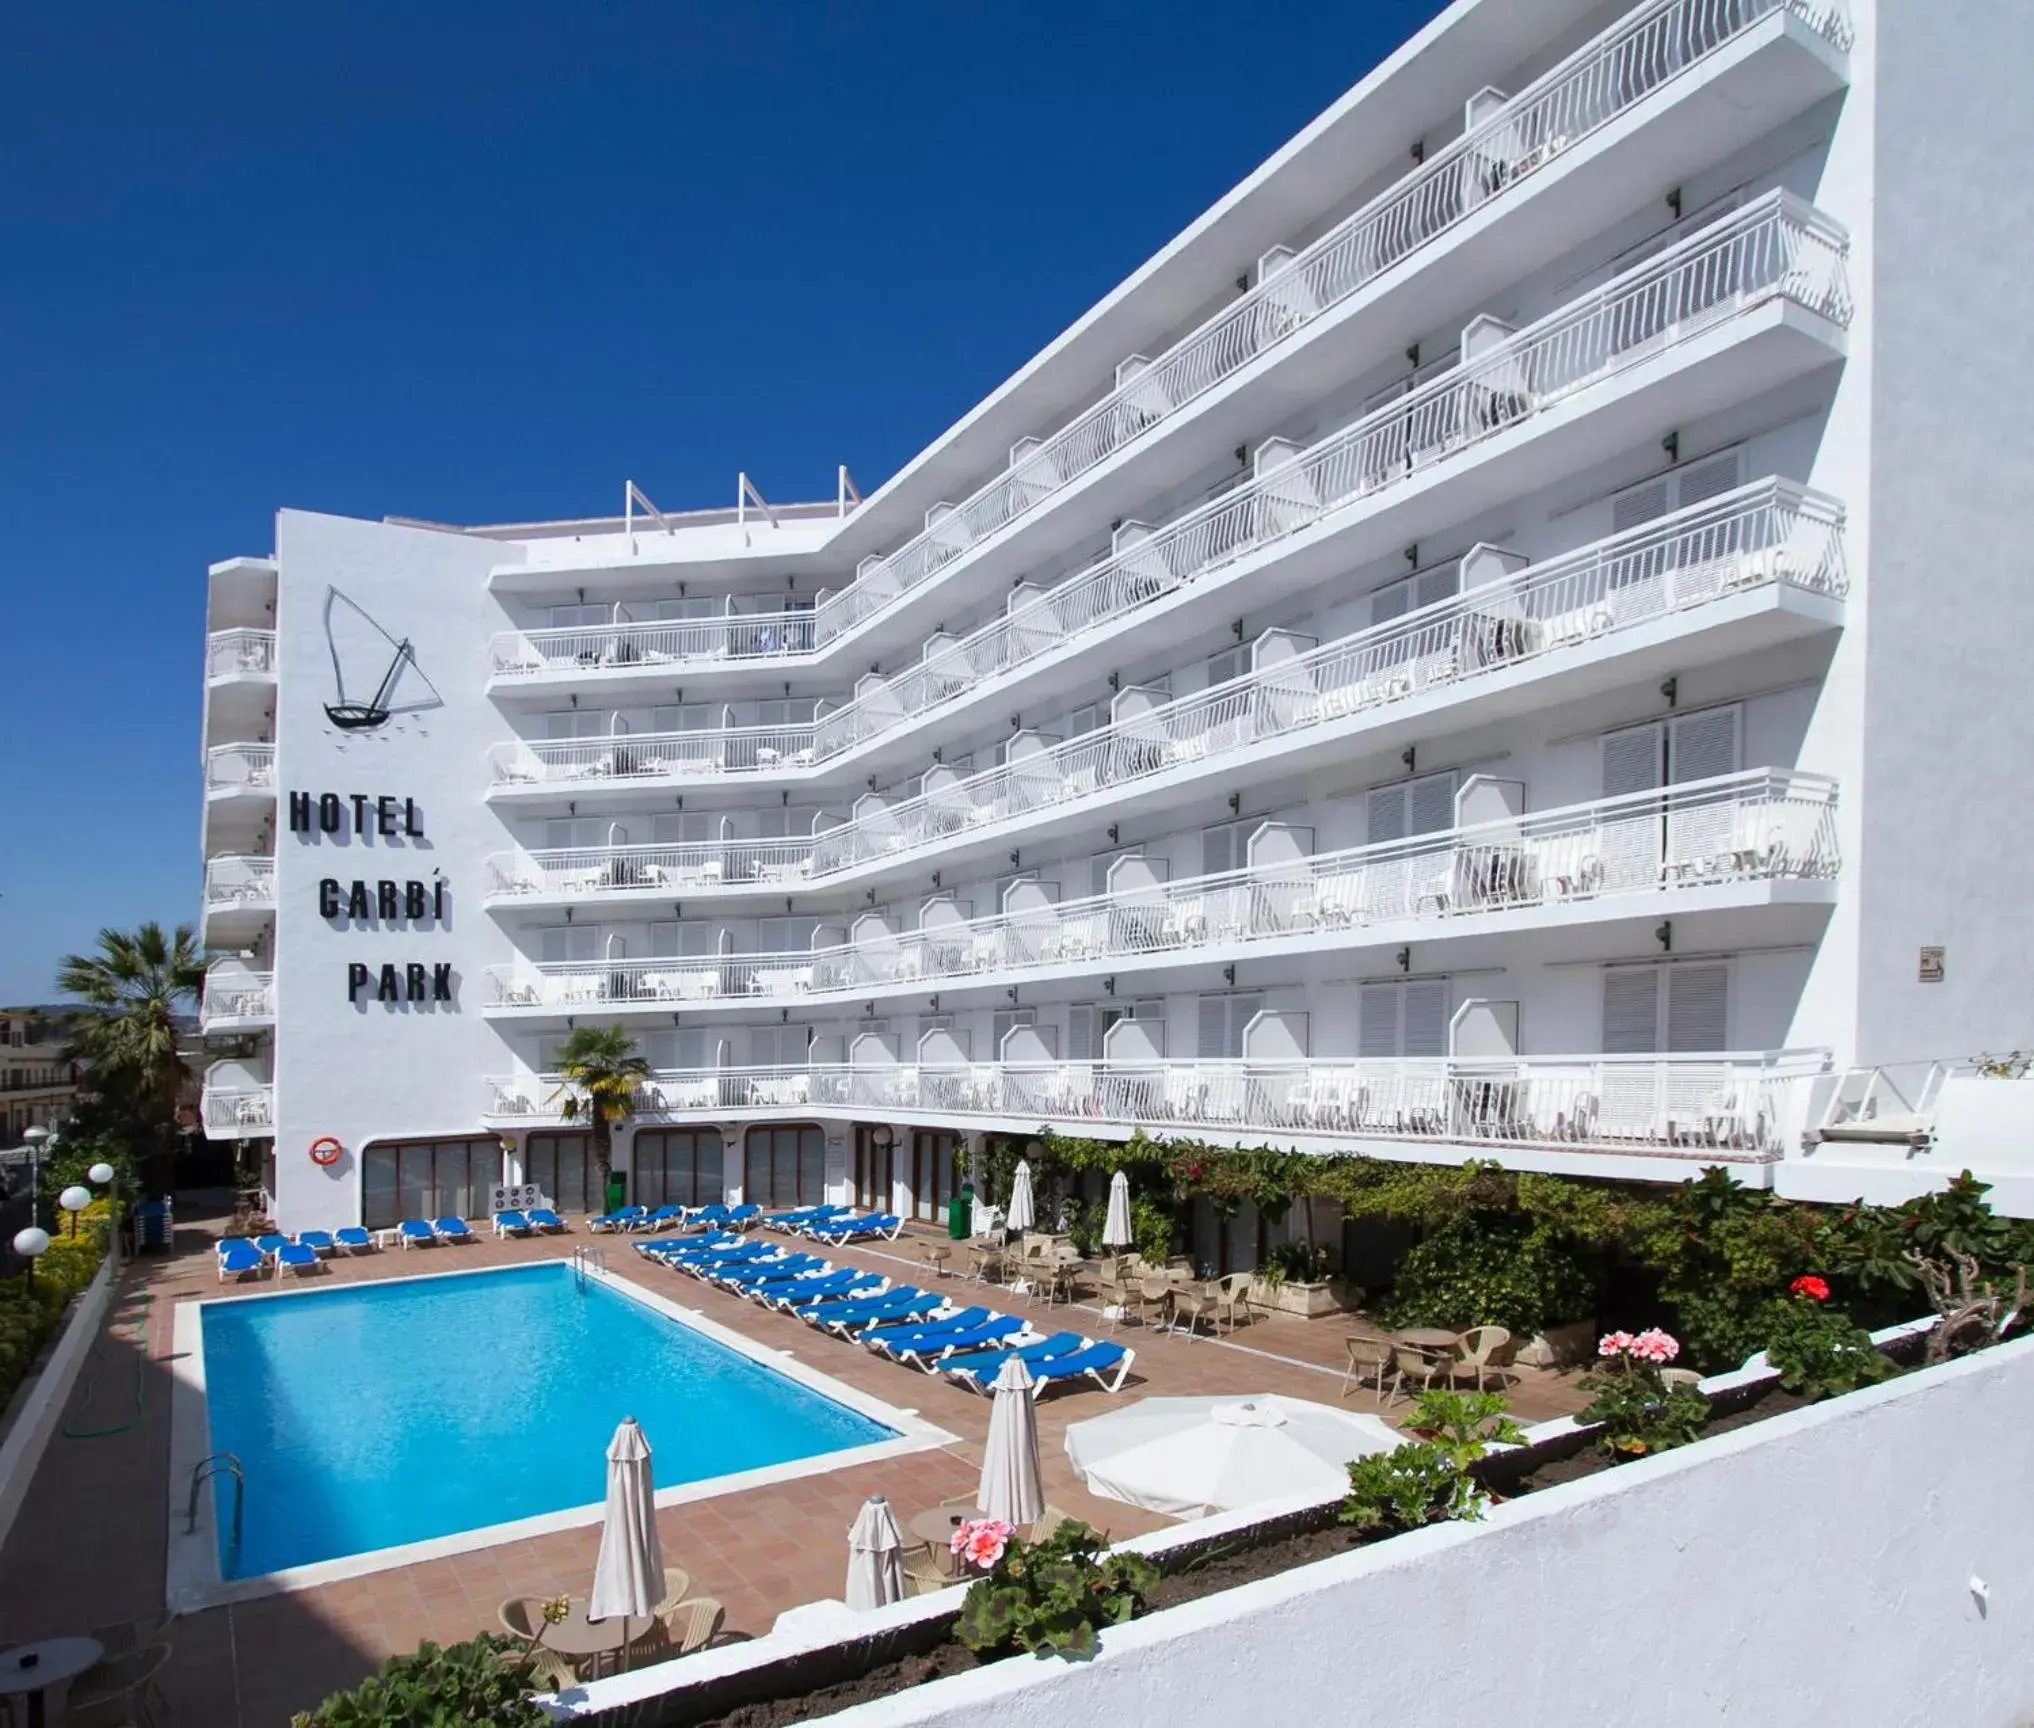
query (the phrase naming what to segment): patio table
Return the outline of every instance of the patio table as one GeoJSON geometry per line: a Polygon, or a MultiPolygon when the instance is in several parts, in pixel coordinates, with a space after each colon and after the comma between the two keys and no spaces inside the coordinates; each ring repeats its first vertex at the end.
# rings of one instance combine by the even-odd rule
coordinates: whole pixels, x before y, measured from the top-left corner
{"type": "Polygon", "coordinates": [[[6,1700],[11,1714],[13,1698],[25,1699],[24,1718],[28,1728],[41,1728],[46,1720],[62,1721],[62,1701],[69,1682],[103,1658],[104,1644],[93,1638],[79,1636],[54,1638],[21,1645],[0,1653],[0,1700],[6,1700]],[[46,1716],[50,1692],[54,1692],[57,1709],[54,1718],[46,1716]]]}
{"type": "Polygon", "coordinates": [[[545,1647],[574,1660],[586,1659],[597,1678],[604,1658],[624,1650],[627,1646],[648,1633],[655,1616],[628,1617],[616,1616],[597,1621],[587,1619],[588,1598],[574,1595],[570,1600],[570,1612],[565,1620],[546,1627],[543,1640],[545,1647]]]}
{"type": "Polygon", "coordinates": [[[1462,1334],[1442,1328],[1422,1328],[1408,1329],[1390,1334],[1393,1342],[1429,1351],[1443,1351],[1456,1349],[1461,1344],[1462,1334]]]}
{"type": "Polygon", "coordinates": [[[983,1519],[988,1515],[978,1507],[957,1508],[944,1506],[919,1513],[907,1522],[906,1531],[914,1539],[924,1544],[935,1561],[944,1567],[949,1576],[960,1576],[961,1567],[958,1558],[952,1551],[951,1542],[955,1528],[962,1522],[983,1519]]]}

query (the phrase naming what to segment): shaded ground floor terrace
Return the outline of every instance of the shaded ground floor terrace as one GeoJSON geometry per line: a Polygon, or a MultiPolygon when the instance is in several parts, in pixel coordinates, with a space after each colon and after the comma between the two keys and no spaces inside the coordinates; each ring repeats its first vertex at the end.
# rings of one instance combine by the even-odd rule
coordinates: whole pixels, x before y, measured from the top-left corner
{"type": "MultiPolygon", "coordinates": [[[[223,1203],[211,1213],[185,1200],[173,1251],[124,1266],[104,1342],[79,1383],[0,1555],[0,1642],[71,1633],[155,1609],[164,1602],[168,1535],[189,1484],[170,1480],[170,1385],[176,1305],[219,1295],[213,1243],[230,1225],[223,1203]]],[[[910,1408],[955,1439],[912,1455],[701,1498],[658,1513],[666,1562],[691,1572],[694,1591],[723,1601],[731,1634],[759,1636],[785,1608],[841,1594],[847,1529],[867,1494],[885,1493],[902,1521],[975,1492],[991,1405],[970,1393],[609,1246],[615,1272],[668,1294],[712,1320],[887,1404],[910,1408]]],[[[587,1525],[190,1613],[172,1626],[167,1692],[180,1721],[270,1727],[426,1638],[452,1642],[493,1626],[504,1597],[585,1592],[591,1581],[599,1529],[587,1525]]],[[[1334,1403],[1343,1395],[1344,1337],[1370,1328],[1356,1316],[1310,1321],[1264,1314],[1219,1340],[1112,1322],[1082,1301],[1046,1310],[1037,1296],[969,1284],[927,1260],[940,1236],[910,1228],[893,1244],[826,1249],[828,1258],[915,1283],[950,1280],[957,1296],[1134,1346],[1135,1366],[1120,1396],[1271,1393],[1334,1403]]],[[[566,1235],[333,1259],[305,1283],[310,1287],[566,1257],[589,1239],[580,1216],[566,1235]]],[[[1156,1516],[1090,1496],[1072,1474],[1063,1449],[1066,1425],[1111,1408],[1114,1401],[1092,1386],[1048,1395],[1038,1406],[1047,1500],[1122,1537],[1158,1524],[1156,1516]]],[[[1520,1369],[1512,1406],[1528,1421],[1573,1411],[1581,1403],[1568,1376],[1520,1369]]],[[[347,1389],[333,1387],[332,1419],[342,1421],[347,1389]]],[[[1374,1394],[1352,1391],[1348,1408],[1370,1411],[1374,1394]]],[[[795,1173],[802,1141],[783,1154],[795,1173]]],[[[767,1147],[774,1182],[778,1144],[767,1147]]]]}

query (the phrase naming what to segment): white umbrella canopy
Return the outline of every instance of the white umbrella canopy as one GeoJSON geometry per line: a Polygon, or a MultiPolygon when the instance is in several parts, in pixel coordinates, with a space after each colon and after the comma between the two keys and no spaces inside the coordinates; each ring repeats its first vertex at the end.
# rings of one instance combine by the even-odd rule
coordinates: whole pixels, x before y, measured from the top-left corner
{"type": "Polygon", "coordinates": [[[903,1599],[904,1583],[901,1533],[884,1496],[874,1495],[867,1499],[848,1534],[849,1555],[845,1589],[846,1607],[857,1610],[871,1610],[903,1599]]]}
{"type": "Polygon", "coordinates": [[[1019,1527],[1036,1522],[1044,1513],[1032,1376],[1024,1362],[1013,1355],[1004,1361],[994,1386],[994,1399],[978,1493],[979,1504],[986,1515],[1019,1527]]]}
{"type": "Polygon", "coordinates": [[[649,1615],[664,1594],[662,1553],[655,1518],[651,1449],[634,1417],[628,1415],[618,1427],[609,1445],[605,1515],[588,1612],[588,1619],[649,1615]]]}
{"type": "Polygon", "coordinates": [[[1126,1173],[1120,1170],[1113,1174],[1110,1186],[1106,1217],[1100,1240],[1105,1247],[1126,1248],[1135,1244],[1132,1226],[1129,1185],[1126,1173]]]}
{"type": "Polygon", "coordinates": [[[1347,1489],[1346,1462],[1364,1455],[1393,1450],[1403,1438],[1383,1420],[1306,1401],[1262,1395],[1247,1399],[1202,1396],[1148,1398],[1067,1428],[1066,1449],[1076,1472],[1092,1492],[1150,1510],[1188,1518],[1300,1493],[1332,1494],[1347,1489]]]}
{"type": "Polygon", "coordinates": [[[1036,1222],[1031,1168],[1027,1160],[1020,1159],[1014,1173],[1010,1200],[1005,1221],[1007,1230],[1018,1233],[1030,1230],[1036,1222]]]}

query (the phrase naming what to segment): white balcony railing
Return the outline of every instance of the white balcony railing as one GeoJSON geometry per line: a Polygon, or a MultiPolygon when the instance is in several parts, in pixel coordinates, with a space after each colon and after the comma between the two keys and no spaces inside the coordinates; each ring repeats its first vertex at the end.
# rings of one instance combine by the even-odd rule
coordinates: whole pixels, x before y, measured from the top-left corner
{"type": "Polygon", "coordinates": [[[270,972],[241,972],[228,975],[207,976],[200,1006],[200,1030],[207,1031],[226,1023],[272,1023],[275,1018],[275,977],[270,972]]]}
{"type": "Polygon", "coordinates": [[[253,910],[272,909],[275,903],[275,860],[270,856],[233,854],[216,857],[207,862],[203,887],[204,904],[207,912],[243,908],[253,910]]]}
{"type": "Polygon", "coordinates": [[[213,747],[206,752],[205,783],[208,793],[273,792],[275,783],[275,745],[263,743],[231,743],[213,747]]]}
{"type": "Polygon", "coordinates": [[[1790,483],[1768,479],[1270,666],[1205,692],[1150,708],[1069,741],[858,817],[806,840],[733,840],[502,853],[489,858],[489,896],[709,888],[733,884],[810,884],[871,861],[893,859],[1001,823],[1093,799],[1157,774],[1222,763],[1244,749],[1283,739],[1297,745],[1327,726],[1436,690],[1461,687],[1535,659],[1570,652],[1648,622],[1775,586],[1832,597],[1847,593],[1839,505],[1790,483]]]}
{"type": "MultiPolygon", "coordinates": [[[[1642,1056],[1539,1056],[1497,1059],[1069,1062],[735,1068],[655,1072],[636,1099],[640,1114],[659,1118],[777,1110],[837,1117],[904,1112],[999,1121],[1019,1131],[1059,1121],[1107,1128],[1285,1134],[1480,1149],[1498,1157],[1518,1150],[1734,1163],[1777,1161],[1801,1130],[1812,1081],[1829,1067],[1824,1051],[1642,1056]]],[[[485,1116],[504,1123],[554,1120],[559,1110],[557,1076],[529,1073],[488,1079],[485,1116]]]]}
{"type": "Polygon", "coordinates": [[[1010,467],[889,556],[866,561],[851,585],[808,611],[601,630],[506,633],[495,641],[495,673],[513,675],[608,661],[622,645],[663,660],[807,655],[874,616],[962,553],[1029,511],[1373,282],[1584,139],[1774,14],[1788,13],[1846,51],[1854,34],[1843,0],[1652,0],[1582,47],[1399,182],[1300,251],[1160,357],[1128,377],[1072,422],[1013,458],[1010,467]]]}
{"type": "Polygon", "coordinates": [[[1343,509],[1428,472],[1494,433],[1508,428],[1725,317],[1779,295],[1844,322],[1851,311],[1840,235],[1804,204],[1776,192],[1719,220],[1495,348],[1154,532],[809,724],[569,741],[521,741],[495,746],[489,762],[496,784],[547,784],[613,777],[680,778],[810,767],[913,722],[983,680],[1147,606],[1343,509]]]}
{"type": "Polygon", "coordinates": [[[1838,872],[1835,782],[1821,775],[1761,770],[1225,873],[1143,884],[1132,889],[805,951],[502,965],[487,969],[488,1004],[499,1008],[574,1011],[593,1005],[661,1007],[742,997],[784,1002],[1017,972],[1067,972],[1139,958],[1199,953],[1308,934],[1351,943],[1372,927],[1417,923],[1440,925],[1467,915],[1658,894],[1664,889],[1755,881],[1832,879],[1838,872]]]}
{"type": "Polygon", "coordinates": [[[272,1130],[274,1119],[272,1085],[216,1089],[207,1083],[201,1094],[201,1115],[207,1134],[249,1136],[265,1134],[272,1130]]]}
{"type": "Polygon", "coordinates": [[[276,632],[266,629],[234,628],[210,633],[207,639],[207,679],[237,677],[274,677],[276,669],[276,632]]]}

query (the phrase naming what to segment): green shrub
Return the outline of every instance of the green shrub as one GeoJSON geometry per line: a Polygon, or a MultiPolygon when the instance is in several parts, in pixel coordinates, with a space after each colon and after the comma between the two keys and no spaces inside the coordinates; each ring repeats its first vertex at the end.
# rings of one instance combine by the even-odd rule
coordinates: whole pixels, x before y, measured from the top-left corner
{"type": "Polygon", "coordinates": [[[1397,1268],[1390,1314],[1394,1327],[1435,1326],[1458,1330],[1483,1325],[1500,1325],[1520,1338],[1529,1338],[1555,1324],[1587,1315],[1596,1295],[1596,1280],[1577,1255],[1521,1214],[1478,1212],[1445,1227],[1410,1249],[1397,1268]]]}
{"type": "Polygon", "coordinates": [[[1812,1399],[1839,1395],[1879,1381],[1889,1372],[1889,1364],[1867,1333],[1845,1312],[1812,1295],[1799,1292],[1766,1304],[1760,1315],[1760,1343],[1786,1391],[1812,1399]]]}
{"type": "Polygon", "coordinates": [[[1524,1440],[1524,1429],[1506,1414],[1507,1400],[1496,1392],[1461,1393],[1429,1389],[1415,1401],[1406,1426],[1430,1437],[1401,1444],[1393,1452],[1366,1456],[1348,1463],[1350,1490],[1338,1509],[1338,1521],[1364,1530],[1393,1533],[1444,1520],[1474,1520],[1480,1517],[1489,1497],[1471,1471],[1493,1443],[1518,1444],[1524,1440]]]}
{"type": "Polygon", "coordinates": [[[464,1728],[468,1724],[500,1728],[547,1728],[550,1718],[531,1701],[527,1665],[518,1646],[498,1635],[483,1633],[470,1641],[442,1648],[426,1640],[413,1654],[390,1658],[379,1673],[351,1690],[330,1695],[315,1710],[293,1716],[290,1728],[464,1728]]]}
{"type": "Polygon", "coordinates": [[[990,1573],[971,1586],[953,1630],[961,1643],[980,1654],[993,1657],[1021,1652],[1083,1656],[1093,1653],[1100,1628],[1126,1622],[1144,1610],[1161,1577],[1155,1564],[1135,1554],[1102,1555],[1102,1534],[1079,1521],[1067,1521],[1040,1543],[1010,1537],[990,1573]]]}
{"type": "Polygon", "coordinates": [[[1578,1380],[1578,1388],[1593,1395],[1590,1404],[1577,1414],[1578,1422],[1603,1425],[1601,1443],[1615,1457],[1644,1456],[1692,1442],[1710,1418],[1708,1398],[1692,1385],[1666,1385],[1661,1369],[1678,1354],[1678,1342],[1658,1329],[1634,1337],[1620,1332],[1607,1336],[1598,1348],[1605,1365],[1578,1380]]]}

